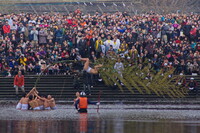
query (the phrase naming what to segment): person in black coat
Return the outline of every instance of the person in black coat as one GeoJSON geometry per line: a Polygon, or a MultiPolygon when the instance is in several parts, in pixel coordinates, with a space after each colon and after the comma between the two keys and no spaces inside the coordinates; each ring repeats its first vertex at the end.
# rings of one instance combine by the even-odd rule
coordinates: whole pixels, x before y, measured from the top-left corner
{"type": "Polygon", "coordinates": [[[190,33],[190,32],[192,28],[192,26],[188,23],[184,26],[183,27],[183,32],[186,37],[187,37],[190,42],[191,42],[190,33]]]}
{"type": "Polygon", "coordinates": [[[198,90],[197,86],[198,86],[197,82],[195,81],[193,77],[191,77],[189,83],[188,84],[188,88],[190,91],[192,93],[196,95],[198,95],[198,90]]]}
{"type": "Polygon", "coordinates": [[[81,56],[81,57],[85,57],[86,51],[87,50],[86,47],[86,41],[84,37],[82,37],[78,43],[77,46],[78,50],[79,48],[79,52],[81,56]]]}
{"type": "Polygon", "coordinates": [[[90,49],[89,53],[91,53],[91,51],[95,51],[95,46],[94,48],[95,44],[95,43],[97,39],[97,37],[96,39],[94,35],[93,34],[93,38],[90,39],[90,49]]]}

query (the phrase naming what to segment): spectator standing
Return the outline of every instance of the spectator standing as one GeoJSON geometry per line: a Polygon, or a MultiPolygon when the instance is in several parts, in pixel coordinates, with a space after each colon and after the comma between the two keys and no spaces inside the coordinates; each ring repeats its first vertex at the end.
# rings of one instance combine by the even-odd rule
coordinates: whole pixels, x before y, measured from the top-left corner
{"type": "Polygon", "coordinates": [[[114,46],[114,42],[111,40],[111,36],[108,36],[106,41],[104,43],[106,52],[109,50],[110,46],[114,46]]]}
{"type": "Polygon", "coordinates": [[[116,38],[118,37],[114,37],[113,42],[113,48],[115,53],[117,53],[120,46],[120,40],[116,38]]]}
{"type": "Polygon", "coordinates": [[[82,37],[78,43],[77,46],[78,50],[79,49],[81,57],[85,57],[86,53],[86,41],[84,37],[82,37]]]}
{"type": "Polygon", "coordinates": [[[9,35],[11,29],[9,23],[8,25],[8,21],[6,21],[5,25],[3,27],[4,36],[9,35]]]}
{"type": "Polygon", "coordinates": [[[75,88],[78,92],[80,88],[80,78],[78,73],[75,73],[73,77],[73,84],[74,90],[75,88]]]}
{"type": "Polygon", "coordinates": [[[99,58],[102,51],[102,49],[101,45],[103,45],[103,40],[102,42],[101,36],[100,38],[99,36],[97,41],[96,39],[95,46],[96,57],[99,58]]]}
{"type": "Polygon", "coordinates": [[[197,82],[193,80],[195,79],[193,78],[194,77],[190,78],[190,80],[188,84],[189,90],[192,91],[190,92],[195,94],[198,95],[198,93],[197,82]]]}
{"type": "Polygon", "coordinates": [[[16,98],[18,98],[18,88],[21,88],[22,92],[25,93],[24,84],[24,74],[23,76],[21,71],[18,71],[18,73],[14,78],[14,87],[16,91],[16,98]]]}
{"type": "MultiPolygon", "coordinates": [[[[122,73],[124,69],[124,66],[120,59],[117,59],[119,60],[115,63],[114,68],[117,72],[121,78],[123,78],[123,74],[122,73]]],[[[121,84],[123,85],[122,81],[121,84]]]]}
{"type": "Polygon", "coordinates": [[[90,50],[89,50],[91,54],[91,51],[95,51],[95,44],[97,40],[93,34],[92,37],[90,40],[90,50]]]}
{"type": "Polygon", "coordinates": [[[60,45],[62,42],[63,36],[63,32],[60,27],[59,25],[58,28],[55,32],[56,43],[57,41],[60,45]]]}
{"type": "Polygon", "coordinates": [[[30,35],[31,33],[30,38],[30,40],[32,40],[34,45],[37,45],[38,43],[38,32],[34,26],[33,30],[31,30],[30,35]]]}
{"type": "Polygon", "coordinates": [[[39,32],[39,45],[45,45],[47,42],[47,38],[48,34],[46,28],[44,29],[42,28],[39,32]]]}

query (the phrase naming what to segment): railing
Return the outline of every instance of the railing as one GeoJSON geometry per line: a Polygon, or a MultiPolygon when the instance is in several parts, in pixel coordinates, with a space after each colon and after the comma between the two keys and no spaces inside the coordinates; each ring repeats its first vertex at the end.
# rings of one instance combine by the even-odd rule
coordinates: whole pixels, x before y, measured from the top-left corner
{"type": "Polygon", "coordinates": [[[52,3],[67,2],[112,2],[110,1],[115,2],[134,2],[132,3],[137,2],[142,0],[120,0],[122,1],[118,0],[0,0],[0,4],[13,4],[28,3],[52,3]]]}
{"type": "MultiPolygon", "coordinates": [[[[160,7],[158,11],[152,4],[150,4],[152,0],[146,0],[148,1],[142,0],[120,0],[122,1],[116,0],[0,0],[0,9],[1,13],[10,13],[14,12],[18,13],[24,9],[20,7],[28,7],[29,10],[26,9],[23,11],[28,12],[30,11],[30,6],[33,6],[31,13],[32,12],[42,13],[43,11],[41,10],[36,9],[37,6],[41,9],[46,6],[51,6],[57,8],[58,5],[64,8],[63,12],[72,12],[69,10],[71,7],[75,7],[75,9],[79,8],[85,13],[92,13],[96,11],[97,10],[102,13],[106,12],[108,13],[112,13],[118,10],[122,12],[126,11],[127,12],[131,15],[136,14],[140,14],[145,13],[151,11],[155,11],[155,12],[160,14],[164,13],[161,7],[160,7]],[[87,6],[90,6],[93,5],[92,7],[96,8],[96,10],[92,9],[88,9],[87,6]],[[8,6],[10,7],[8,9],[7,5],[8,6]]],[[[185,13],[187,14],[191,12],[198,13],[200,13],[199,9],[200,5],[197,0],[190,0],[196,2],[186,8],[182,9],[182,7],[178,6],[179,5],[169,8],[165,8],[168,9],[164,12],[167,13],[177,13],[178,10],[180,14],[181,13],[185,13]]],[[[62,12],[63,11],[59,10],[58,12],[62,12]]],[[[52,11],[50,10],[49,10],[50,13],[52,11]]],[[[49,12],[47,11],[45,11],[45,12],[49,12]]]]}
{"type": "MultiPolygon", "coordinates": [[[[0,3],[5,4],[20,3],[50,3],[65,2],[80,2],[80,0],[0,0],[0,3]]],[[[95,1],[97,0],[84,0],[84,2],[87,2],[90,1],[88,2],[95,1]]]]}

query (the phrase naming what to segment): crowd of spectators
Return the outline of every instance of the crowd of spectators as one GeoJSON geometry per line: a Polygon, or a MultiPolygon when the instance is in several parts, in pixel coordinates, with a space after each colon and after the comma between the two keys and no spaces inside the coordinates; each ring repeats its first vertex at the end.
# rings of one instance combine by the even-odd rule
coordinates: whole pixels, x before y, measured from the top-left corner
{"type": "Polygon", "coordinates": [[[89,14],[84,14],[78,9],[75,11],[66,15],[58,13],[52,13],[36,14],[32,13],[8,14],[0,14],[0,73],[6,76],[11,76],[16,75],[19,70],[24,74],[38,74],[42,71],[47,74],[68,74],[76,69],[78,62],[69,62],[76,59],[76,56],[80,54],[83,57],[87,57],[94,61],[99,58],[111,57],[113,54],[132,61],[142,67],[144,62],[147,61],[153,70],[158,71],[162,68],[166,69],[175,68],[175,74],[178,74],[182,72],[185,74],[190,74],[195,73],[200,74],[200,15],[196,14],[180,15],[182,14],[170,14],[162,15],[151,12],[150,13],[131,16],[127,13],[116,12],[111,14],[107,13],[101,14],[97,12],[93,15],[89,14]],[[53,65],[46,69],[47,65],[53,63],[53,65]],[[58,61],[69,60],[68,62],[60,62],[58,61]]]}

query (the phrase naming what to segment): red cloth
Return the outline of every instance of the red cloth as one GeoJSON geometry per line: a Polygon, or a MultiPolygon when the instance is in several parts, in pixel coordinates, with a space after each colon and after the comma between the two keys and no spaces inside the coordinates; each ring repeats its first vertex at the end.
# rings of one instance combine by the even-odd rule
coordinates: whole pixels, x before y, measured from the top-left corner
{"type": "Polygon", "coordinates": [[[193,28],[190,32],[191,35],[196,36],[196,28],[193,28]]]}
{"type": "Polygon", "coordinates": [[[200,44],[197,44],[196,48],[197,46],[197,50],[200,50],[200,44]]]}
{"type": "Polygon", "coordinates": [[[61,55],[62,59],[63,57],[64,59],[67,54],[69,57],[69,53],[67,51],[66,53],[62,52],[61,55]]]}
{"type": "Polygon", "coordinates": [[[176,40],[175,42],[180,44],[181,42],[181,40],[176,40]]]}
{"type": "Polygon", "coordinates": [[[6,34],[10,33],[10,25],[4,25],[3,28],[4,34],[6,34]]]}
{"type": "Polygon", "coordinates": [[[68,19],[66,20],[69,25],[72,25],[73,23],[72,19],[68,19]]]}
{"type": "Polygon", "coordinates": [[[24,76],[22,75],[19,77],[17,74],[14,79],[14,85],[15,85],[19,87],[24,86],[24,76]]]}

